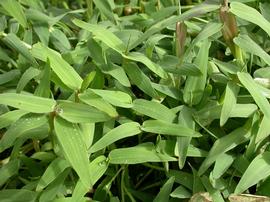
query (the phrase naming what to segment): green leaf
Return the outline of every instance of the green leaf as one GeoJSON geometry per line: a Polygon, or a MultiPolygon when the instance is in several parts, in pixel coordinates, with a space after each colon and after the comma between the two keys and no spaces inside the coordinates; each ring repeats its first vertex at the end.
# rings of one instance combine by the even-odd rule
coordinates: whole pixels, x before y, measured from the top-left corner
{"type": "Polygon", "coordinates": [[[1,0],[0,3],[4,9],[8,12],[8,14],[15,18],[25,29],[28,25],[27,24],[27,20],[23,8],[18,1],[14,0],[1,0]]]}
{"type": "Polygon", "coordinates": [[[33,191],[31,191],[24,189],[5,189],[0,191],[0,195],[1,201],[6,202],[35,202],[38,195],[38,193],[33,191]]]}
{"type": "Polygon", "coordinates": [[[126,50],[126,45],[113,33],[101,25],[99,25],[87,23],[77,19],[74,19],[72,22],[77,26],[92,33],[94,36],[94,38],[99,40],[106,44],[109,47],[113,49],[121,54],[125,52],[126,50]]]}
{"type": "Polygon", "coordinates": [[[33,48],[32,52],[37,58],[43,60],[45,63],[48,59],[51,68],[66,86],[73,90],[79,90],[81,86],[83,81],[82,79],[72,66],[71,66],[63,59],[59,53],[47,47],[42,44],[38,43],[33,48]]]}
{"type": "Polygon", "coordinates": [[[182,92],[177,88],[165,85],[155,84],[157,83],[151,83],[152,87],[158,91],[168,96],[177,100],[182,100],[182,92]]]}
{"type": "Polygon", "coordinates": [[[4,185],[8,179],[9,179],[13,176],[18,173],[20,166],[20,161],[17,159],[9,161],[7,164],[2,165],[2,167],[0,169],[0,186],[4,185]]]}
{"type": "MultiPolygon", "coordinates": [[[[222,107],[223,106],[214,104],[209,106],[208,106],[195,113],[195,117],[199,118],[200,121],[206,121],[206,123],[210,123],[214,120],[216,119],[220,119],[220,118],[222,107]]],[[[236,104],[232,110],[230,116],[230,118],[235,117],[245,118],[249,117],[255,113],[253,112],[256,112],[258,108],[257,105],[253,104],[236,104]]]]}
{"type": "Polygon", "coordinates": [[[251,134],[250,127],[250,120],[242,127],[237,128],[227,135],[223,137],[216,140],[210,151],[208,155],[201,165],[199,169],[198,174],[201,175],[223,154],[228,151],[234,148],[240,144],[247,141],[249,138],[251,134]]]}
{"type": "Polygon", "coordinates": [[[108,74],[115,78],[120,83],[124,86],[129,87],[131,86],[128,78],[123,68],[122,67],[115,64],[111,64],[107,65],[101,65],[100,67],[103,73],[108,74]]]}
{"type": "Polygon", "coordinates": [[[24,115],[28,113],[28,112],[21,110],[12,110],[14,111],[10,111],[5,113],[1,115],[0,116],[0,129],[3,128],[7,127],[8,126],[17,120],[24,115]]]}
{"type": "Polygon", "coordinates": [[[21,77],[17,85],[16,92],[16,93],[20,93],[24,88],[30,80],[34,78],[40,74],[40,70],[39,70],[35,68],[31,67],[27,69],[21,77]]]}
{"type": "Polygon", "coordinates": [[[11,81],[19,77],[20,73],[20,71],[18,70],[11,70],[11,71],[3,73],[4,74],[0,74],[0,85],[2,85],[11,81]]]}
{"type": "Polygon", "coordinates": [[[200,137],[201,135],[201,134],[181,124],[179,124],[169,123],[157,120],[148,120],[143,122],[142,129],[143,131],[148,132],[159,134],[162,134],[176,136],[197,137],[200,137]]]}
{"type": "Polygon", "coordinates": [[[181,198],[179,199],[187,198],[191,198],[192,194],[191,196],[191,193],[182,186],[178,186],[170,195],[171,197],[176,198],[181,198]]]}
{"type": "Polygon", "coordinates": [[[70,172],[70,169],[66,169],[43,191],[42,192],[39,198],[39,202],[45,202],[54,200],[56,198],[57,194],[59,194],[64,184],[64,182],[66,178],[70,172]]]}
{"type": "Polygon", "coordinates": [[[47,118],[43,115],[36,115],[30,114],[21,118],[11,125],[2,138],[1,137],[0,144],[0,152],[2,152],[6,149],[12,146],[13,146],[14,143],[16,139],[17,139],[25,133],[33,129],[39,128],[40,127],[47,123],[47,118]]]}
{"type": "Polygon", "coordinates": [[[118,117],[118,114],[115,108],[109,103],[99,96],[90,91],[88,91],[81,94],[79,94],[79,99],[83,102],[89,105],[94,107],[99,110],[106,113],[110,116],[116,118],[114,117],[118,117]]]}
{"type": "Polygon", "coordinates": [[[82,83],[80,91],[82,92],[86,90],[94,79],[96,74],[96,73],[97,72],[93,71],[89,73],[84,79],[82,83]]]}
{"type": "Polygon", "coordinates": [[[156,202],[167,202],[169,201],[170,195],[174,182],[175,178],[174,177],[170,177],[165,184],[161,187],[160,191],[154,199],[153,201],[156,202]]]}
{"type": "Polygon", "coordinates": [[[237,185],[234,192],[235,194],[241,193],[248,189],[250,187],[258,183],[262,180],[266,178],[270,175],[270,152],[264,152],[263,154],[259,154],[250,164],[241,178],[240,182],[237,185]]]}
{"type": "Polygon", "coordinates": [[[262,111],[265,116],[269,119],[270,119],[270,106],[268,101],[262,94],[257,86],[259,85],[252,79],[252,78],[248,73],[240,72],[237,74],[240,81],[243,85],[249,92],[255,101],[256,103],[262,111]]]}
{"type": "Polygon", "coordinates": [[[23,110],[35,113],[48,113],[54,111],[55,106],[56,104],[55,100],[51,99],[43,98],[31,95],[27,95],[12,93],[4,93],[0,94],[0,104],[2,104],[21,109],[23,109],[23,110]]]}
{"type": "Polygon", "coordinates": [[[198,76],[202,75],[202,74],[199,68],[195,64],[191,63],[186,63],[186,62],[182,64],[182,63],[178,57],[170,55],[165,55],[161,61],[159,63],[160,66],[167,72],[180,75],[194,76],[198,76]]]}
{"type": "Polygon", "coordinates": [[[202,73],[202,75],[197,77],[189,76],[186,81],[184,89],[184,95],[183,97],[185,102],[190,105],[194,105],[198,104],[201,100],[202,99],[206,83],[207,74],[208,56],[208,52],[211,44],[208,40],[204,40],[206,41],[203,41],[198,54],[194,62],[200,69],[202,73]]]}
{"type": "Polygon", "coordinates": [[[184,186],[190,190],[192,190],[193,182],[193,175],[189,172],[185,172],[177,170],[170,169],[168,173],[168,177],[173,176],[175,177],[175,182],[184,186]]]}
{"type": "Polygon", "coordinates": [[[196,37],[188,47],[187,51],[185,53],[186,57],[189,57],[189,55],[192,50],[195,46],[197,44],[200,42],[210,38],[215,34],[221,30],[223,26],[221,23],[211,22],[207,24],[203,29],[196,37]]]}
{"type": "Polygon", "coordinates": [[[107,16],[105,17],[114,22],[116,21],[116,19],[114,13],[109,3],[108,2],[108,1],[93,0],[93,1],[95,5],[104,16],[107,16]]]}
{"type": "Polygon", "coordinates": [[[59,116],[60,116],[70,122],[77,123],[89,123],[102,122],[107,121],[111,119],[108,115],[103,112],[96,109],[88,105],[79,103],[75,103],[66,101],[61,101],[57,106],[59,109],[59,116]]]}
{"type": "Polygon", "coordinates": [[[104,148],[117,141],[124,138],[133,136],[138,134],[141,133],[140,126],[140,124],[136,122],[127,122],[129,123],[125,123],[111,130],[107,133],[93,145],[91,147],[89,152],[93,153],[104,148]]]}
{"type": "Polygon", "coordinates": [[[6,35],[3,40],[7,45],[19,53],[26,59],[31,63],[35,65],[36,67],[37,63],[35,59],[32,55],[29,49],[33,48],[28,44],[27,44],[19,39],[15,34],[11,33],[10,33],[6,35]]]}
{"type": "Polygon", "coordinates": [[[257,134],[256,137],[255,143],[257,143],[263,140],[269,136],[270,132],[270,126],[268,117],[264,116],[261,121],[259,129],[257,134]]]}
{"type": "Polygon", "coordinates": [[[157,64],[156,64],[153,62],[143,54],[138,52],[132,52],[127,55],[124,55],[122,56],[133,61],[141,62],[142,63],[153,72],[162,78],[167,78],[167,74],[162,68],[162,67],[157,64]]]}
{"type": "Polygon", "coordinates": [[[37,185],[36,190],[36,191],[40,191],[46,187],[58,177],[64,170],[70,166],[68,162],[66,160],[59,158],[57,158],[51,162],[49,166],[48,166],[43,174],[40,179],[37,185]]]}
{"type": "Polygon", "coordinates": [[[95,123],[81,123],[80,126],[84,139],[84,141],[86,145],[87,149],[89,149],[93,142],[95,133],[95,123]]]}
{"type": "Polygon", "coordinates": [[[248,52],[261,58],[269,65],[270,65],[270,55],[266,52],[255,42],[247,35],[240,35],[234,38],[234,43],[236,44],[242,49],[248,52]]]}
{"type": "Polygon", "coordinates": [[[62,151],[66,159],[67,159],[78,175],[83,184],[88,188],[91,184],[91,178],[90,171],[88,166],[89,162],[87,149],[80,129],[78,125],[73,123],[68,122],[63,119],[59,117],[55,117],[54,122],[55,132],[62,151]]]}
{"type": "Polygon", "coordinates": [[[235,159],[235,157],[231,155],[229,155],[225,153],[221,155],[220,156],[217,160],[216,160],[212,175],[213,175],[214,180],[215,179],[220,179],[221,177],[227,170],[232,164],[235,159]]]}
{"type": "Polygon", "coordinates": [[[218,9],[220,8],[220,4],[219,3],[215,4],[212,4],[208,2],[204,2],[199,5],[194,7],[181,15],[174,15],[170,17],[160,21],[155,24],[148,29],[147,30],[140,38],[135,41],[129,46],[129,50],[132,50],[151,36],[159,32],[163,29],[172,24],[176,24],[176,22],[181,22],[194,17],[197,16],[199,16],[218,9]]]}
{"type": "Polygon", "coordinates": [[[151,83],[151,81],[140,69],[135,63],[129,63],[125,65],[124,68],[130,79],[135,85],[145,93],[151,97],[156,98],[160,97],[159,96],[153,87],[151,83]]]}
{"type": "MultiPolygon", "coordinates": [[[[184,166],[186,161],[186,158],[189,152],[190,144],[192,138],[190,137],[177,137],[176,148],[178,151],[177,153],[179,157],[178,164],[179,162],[179,167],[181,170],[184,166]]],[[[178,119],[178,123],[182,124],[188,128],[195,130],[195,123],[192,116],[192,111],[190,108],[184,107],[182,107],[184,108],[180,111],[178,119]]]]}
{"type": "Polygon", "coordinates": [[[255,9],[242,3],[238,2],[232,2],[230,5],[230,12],[231,12],[237,16],[247,21],[254,23],[254,24],[260,26],[270,37],[270,22],[269,22],[255,9]]]}
{"type": "Polygon", "coordinates": [[[232,82],[228,82],[227,86],[226,87],[224,99],[221,111],[220,122],[220,126],[222,126],[226,123],[230,116],[231,112],[235,106],[237,101],[237,97],[239,90],[239,86],[238,86],[232,82]]]}
{"type": "Polygon", "coordinates": [[[94,92],[97,95],[101,97],[105,100],[111,104],[115,106],[126,108],[131,108],[132,106],[132,98],[126,93],[119,91],[106,90],[92,89],[88,89],[87,92],[90,91],[94,92]]]}
{"type": "MultiPolygon", "coordinates": [[[[91,172],[91,184],[94,185],[95,185],[98,180],[103,176],[106,171],[108,167],[108,163],[106,161],[106,157],[104,156],[100,156],[96,158],[89,164],[89,169],[91,172]]],[[[89,191],[89,187],[85,187],[82,183],[80,179],[77,183],[72,196],[73,201],[78,201],[89,191]]]]}
{"type": "Polygon", "coordinates": [[[132,109],[141,114],[143,114],[152,118],[155,119],[171,123],[176,118],[176,114],[171,110],[165,106],[155,101],[149,101],[142,99],[137,99],[135,100],[134,100],[132,109]]]}
{"type": "Polygon", "coordinates": [[[71,47],[70,43],[66,35],[60,30],[55,28],[51,28],[50,31],[51,37],[50,35],[51,39],[51,40],[55,47],[62,52],[70,51],[71,47]]]}
{"type": "Polygon", "coordinates": [[[177,159],[166,154],[159,153],[156,149],[154,145],[151,143],[143,143],[145,144],[141,144],[134,147],[116,149],[112,150],[109,154],[109,163],[114,164],[135,164],[149,162],[160,162],[177,161],[177,159]]]}
{"type": "Polygon", "coordinates": [[[36,89],[35,94],[37,96],[44,97],[46,98],[50,97],[50,77],[51,79],[50,73],[51,73],[49,65],[45,65],[44,69],[41,74],[42,74],[42,79],[41,79],[39,84],[36,89]]]}

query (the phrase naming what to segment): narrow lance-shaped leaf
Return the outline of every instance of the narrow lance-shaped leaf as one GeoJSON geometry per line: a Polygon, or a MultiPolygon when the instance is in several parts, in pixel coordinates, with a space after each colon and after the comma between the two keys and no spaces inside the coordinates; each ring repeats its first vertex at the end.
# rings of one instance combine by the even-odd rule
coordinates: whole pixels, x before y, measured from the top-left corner
{"type": "Polygon", "coordinates": [[[201,134],[197,132],[192,129],[186,127],[181,124],[179,124],[169,123],[157,120],[148,120],[143,123],[142,130],[148,132],[159,134],[169,135],[176,136],[198,137],[202,136],[201,135],[201,134]]]}
{"type": "Polygon", "coordinates": [[[237,97],[239,90],[239,86],[229,81],[226,87],[224,100],[221,111],[220,121],[220,125],[223,126],[229,118],[231,113],[231,112],[235,106],[237,101],[237,97]]]}
{"type": "Polygon", "coordinates": [[[140,124],[136,122],[128,122],[130,123],[125,123],[111,130],[107,133],[93,145],[91,146],[90,151],[92,153],[104,148],[117,141],[124,138],[133,136],[137,134],[141,133],[140,126],[140,124]]]}
{"type": "Polygon", "coordinates": [[[223,154],[218,158],[217,159],[215,163],[215,164],[212,174],[214,179],[220,179],[223,174],[224,174],[231,165],[233,162],[235,158],[233,155],[230,155],[225,153],[223,154]]]}
{"type": "Polygon", "coordinates": [[[15,159],[10,161],[6,164],[1,166],[0,173],[0,186],[2,186],[5,182],[6,184],[6,181],[14,175],[18,173],[20,166],[20,161],[17,159],[15,159]]]}
{"type": "MultiPolygon", "coordinates": [[[[108,167],[108,163],[105,161],[107,160],[105,156],[100,156],[96,158],[89,164],[89,169],[91,172],[91,184],[93,185],[103,176],[106,171],[108,167]]],[[[78,201],[89,191],[89,187],[87,187],[79,180],[73,192],[72,197],[73,201],[78,201]]]]}
{"type": "Polygon", "coordinates": [[[251,133],[250,129],[251,130],[250,126],[251,120],[248,120],[246,124],[242,127],[240,127],[236,129],[227,135],[221,138],[220,138],[215,142],[208,155],[201,165],[199,169],[198,174],[201,175],[216,161],[216,159],[226,152],[234,148],[238,145],[248,140],[249,137],[251,133]]]}
{"type": "Polygon", "coordinates": [[[31,67],[27,69],[21,77],[17,85],[17,87],[16,92],[19,93],[22,91],[29,81],[39,75],[41,71],[35,68],[31,67]]]}
{"type": "Polygon", "coordinates": [[[268,100],[264,97],[260,91],[260,89],[256,86],[258,85],[252,78],[248,73],[240,72],[237,74],[240,81],[249,92],[255,101],[256,103],[262,111],[267,118],[270,119],[270,106],[268,100]]]}
{"type": "MultiPolygon", "coordinates": [[[[175,150],[177,149],[178,151],[179,161],[178,159],[179,167],[181,169],[184,167],[186,159],[188,153],[188,149],[192,138],[190,137],[177,137],[176,147],[175,150]]],[[[190,108],[185,107],[179,112],[178,122],[184,126],[186,126],[186,127],[194,130],[195,128],[195,123],[192,116],[192,112],[190,108]]]]}
{"type": "Polygon", "coordinates": [[[270,133],[270,119],[268,117],[264,116],[261,121],[259,129],[257,134],[256,137],[255,143],[258,143],[268,137],[270,133]]]}
{"type": "Polygon", "coordinates": [[[208,53],[210,46],[211,43],[206,39],[207,40],[203,41],[199,51],[198,55],[195,60],[195,64],[199,67],[202,73],[202,75],[197,77],[190,76],[187,78],[186,83],[184,89],[184,101],[190,105],[194,105],[198,104],[201,100],[202,99],[205,87],[207,75],[208,53]]]}
{"type": "Polygon", "coordinates": [[[52,161],[43,174],[40,179],[36,188],[37,191],[41,191],[43,189],[47,186],[61,174],[64,170],[70,166],[68,162],[65,160],[60,158],[56,158],[56,159],[52,161]]]}
{"type": "Polygon", "coordinates": [[[146,65],[146,67],[150,69],[153,72],[162,78],[167,78],[167,73],[157,64],[156,64],[153,62],[143,54],[138,52],[132,52],[127,55],[123,55],[123,57],[124,57],[131,60],[135,61],[140,62],[146,65]]]}
{"type": "Polygon", "coordinates": [[[125,52],[126,51],[126,47],[122,41],[113,33],[107,29],[106,29],[101,25],[99,25],[87,23],[77,19],[74,19],[73,22],[75,25],[92,33],[95,37],[97,39],[101,41],[111,48],[120,53],[121,54],[125,52]]]}
{"type": "Polygon", "coordinates": [[[153,201],[156,202],[168,202],[170,197],[170,193],[171,193],[175,178],[176,177],[170,177],[165,184],[161,187],[160,191],[157,195],[153,201]]]}
{"type": "Polygon", "coordinates": [[[105,90],[93,89],[89,89],[85,92],[90,91],[92,91],[93,92],[104,99],[105,100],[115,106],[126,108],[128,108],[132,107],[132,99],[130,95],[126,93],[119,91],[105,90]]]}
{"type": "Polygon", "coordinates": [[[189,55],[192,50],[195,46],[197,44],[200,42],[210,38],[212,36],[218,32],[222,29],[222,24],[220,23],[210,22],[212,23],[208,23],[203,29],[196,37],[191,43],[188,47],[188,48],[185,54],[186,57],[190,57],[189,55]]]}
{"type": "Polygon", "coordinates": [[[208,2],[204,2],[199,5],[194,7],[181,15],[176,16],[174,15],[161,21],[160,21],[149,28],[139,39],[135,41],[129,46],[129,50],[132,50],[151,36],[156,33],[165,28],[169,25],[192,18],[193,17],[202,15],[215,10],[219,9],[220,7],[219,3],[215,4],[212,4],[208,2]]]}
{"type": "Polygon", "coordinates": [[[61,189],[61,185],[63,185],[66,178],[70,172],[71,169],[67,169],[60,173],[57,177],[46,189],[42,191],[40,196],[39,198],[39,202],[43,202],[52,201],[55,197],[56,199],[57,192],[58,194],[61,189]]]}
{"type": "Polygon", "coordinates": [[[39,59],[44,61],[45,63],[48,59],[51,68],[66,86],[73,90],[79,90],[83,81],[79,74],[75,71],[73,67],[71,66],[63,59],[59,53],[47,47],[42,44],[39,43],[34,46],[32,50],[32,54],[39,59]]]}
{"type": "Polygon", "coordinates": [[[8,12],[8,14],[15,18],[25,29],[27,26],[27,20],[25,15],[25,11],[24,13],[23,8],[18,1],[14,0],[1,0],[0,3],[4,9],[8,12]]]}
{"type": "Polygon", "coordinates": [[[80,129],[78,125],[68,122],[60,117],[56,117],[54,121],[55,132],[62,151],[65,157],[66,158],[77,173],[80,178],[80,179],[85,186],[89,187],[91,184],[90,180],[91,180],[90,172],[89,167],[89,162],[87,149],[80,129]]]}
{"type": "Polygon", "coordinates": [[[0,142],[0,153],[4,151],[6,149],[14,145],[14,143],[16,140],[16,139],[20,137],[25,133],[33,129],[39,128],[45,124],[47,124],[47,120],[46,116],[42,115],[31,114],[21,117],[21,118],[12,124],[1,139],[0,142]]]}
{"type": "Polygon", "coordinates": [[[138,66],[137,64],[133,63],[127,63],[124,67],[125,70],[132,83],[134,84],[145,93],[150,96],[154,98],[158,98],[159,96],[158,94],[153,87],[151,83],[151,81],[143,72],[138,66]]]}
{"type": "Polygon", "coordinates": [[[160,120],[167,122],[174,122],[172,121],[176,118],[176,114],[171,110],[162,104],[159,103],[154,101],[149,101],[142,99],[137,99],[133,102],[133,106],[132,109],[139,113],[140,113],[155,119],[160,120]]]}
{"type": "Polygon", "coordinates": [[[116,19],[113,11],[111,7],[109,2],[107,1],[93,0],[93,1],[95,5],[104,16],[110,20],[114,22],[115,20],[116,22],[116,19]]]}
{"type": "Polygon", "coordinates": [[[35,65],[37,65],[37,63],[35,59],[32,55],[30,51],[28,50],[32,48],[30,45],[25,43],[18,38],[15,34],[11,33],[10,33],[6,35],[3,40],[7,45],[19,53],[26,59],[31,63],[35,65]]]}
{"type": "Polygon", "coordinates": [[[235,192],[236,194],[241,193],[248,189],[250,187],[258,183],[262,180],[266,178],[270,175],[270,152],[266,152],[262,154],[259,154],[250,164],[243,175],[240,181],[237,185],[235,189],[235,192]]]}
{"type": "Polygon", "coordinates": [[[0,191],[0,197],[2,201],[7,202],[21,202],[25,201],[30,202],[35,202],[38,196],[38,193],[36,192],[25,189],[5,189],[0,191]]]}
{"type": "Polygon", "coordinates": [[[100,68],[103,73],[110,75],[122,84],[123,86],[130,87],[130,82],[123,68],[123,67],[117,65],[112,63],[109,64],[99,65],[100,68]]]}
{"type": "MultiPolygon", "coordinates": [[[[16,69],[15,70],[11,70],[11,71],[0,74],[0,85],[7,83],[19,77],[20,75],[20,71],[16,69]]],[[[1,58],[1,53],[0,56],[1,58]]]]}
{"type": "Polygon", "coordinates": [[[0,104],[8,105],[16,108],[35,113],[48,113],[54,111],[54,108],[56,104],[56,101],[52,99],[43,98],[31,95],[27,95],[12,93],[4,93],[0,94],[0,104]]]}
{"type": "Polygon", "coordinates": [[[177,159],[166,154],[163,154],[157,151],[155,147],[152,143],[143,143],[145,144],[141,144],[134,147],[116,149],[112,150],[109,154],[109,163],[114,164],[135,164],[149,162],[161,162],[176,161],[177,159]]]}
{"type": "Polygon", "coordinates": [[[270,36],[270,22],[269,22],[255,9],[242,3],[238,2],[232,2],[230,5],[231,8],[230,11],[237,16],[243,19],[253,23],[259,26],[270,36]]]}
{"type": "Polygon", "coordinates": [[[270,55],[267,53],[255,42],[247,35],[239,35],[238,37],[234,38],[234,42],[242,49],[261,58],[269,65],[270,65],[270,55]]]}
{"type": "Polygon", "coordinates": [[[104,99],[90,91],[88,91],[81,94],[79,94],[79,99],[83,102],[89,105],[94,107],[99,110],[106,113],[107,114],[112,117],[117,117],[118,115],[118,114],[115,108],[108,102],[104,100],[104,99]]]}
{"type": "Polygon", "coordinates": [[[29,113],[29,112],[21,110],[12,110],[14,111],[10,111],[5,113],[1,115],[0,116],[0,129],[8,126],[17,120],[24,115],[28,113],[29,113]]]}
{"type": "Polygon", "coordinates": [[[51,76],[51,72],[50,68],[48,64],[46,64],[42,73],[42,79],[41,79],[39,84],[36,89],[35,94],[37,96],[43,97],[47,98],[50,97],[50,85],[51,79],[50,81],[51,76]]]}
{"type": "Polygon", "coordinates": [[[107,115],[107,114],[92,107],[88,105],[79,103],[67,102],[66,101],[58,104],[57,106],[59,109],[59,116],[60,116],[68,121],[75,123],[91,123],[107,121],[108,120],[112,118],[107,115]]]}

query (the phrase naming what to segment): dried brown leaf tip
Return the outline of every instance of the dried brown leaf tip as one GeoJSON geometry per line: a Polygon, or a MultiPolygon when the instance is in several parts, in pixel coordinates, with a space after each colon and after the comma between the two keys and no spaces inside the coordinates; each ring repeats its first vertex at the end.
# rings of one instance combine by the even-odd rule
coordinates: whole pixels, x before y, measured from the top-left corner
{"type": "Polygon", "coordinates": [[[237,195],[233,194],[234,195],[230,195],[229,200],[231,202],[270,202],[270,198],[265,196],[260,196],[248,194],[241,194],[237,195]]]}
{"type": "Polygon", "coordinates": [[[207,192],[199,192],[201,193],[197,193],[193,195],[189,202],[213,202],[213,201],[209,193],[207,192]]]}

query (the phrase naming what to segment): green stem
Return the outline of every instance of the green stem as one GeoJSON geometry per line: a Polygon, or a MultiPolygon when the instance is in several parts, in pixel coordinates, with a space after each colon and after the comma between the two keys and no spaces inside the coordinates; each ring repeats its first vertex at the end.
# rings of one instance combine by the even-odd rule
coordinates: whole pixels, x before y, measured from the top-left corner
{"type": "Polygon", "coordinates": [[[165,171],[167,170],[163,168],[158,166],[155,166],[149,163],[144,163],[143,165],[150,168],[157,170],[164,171],[165,171]]]}

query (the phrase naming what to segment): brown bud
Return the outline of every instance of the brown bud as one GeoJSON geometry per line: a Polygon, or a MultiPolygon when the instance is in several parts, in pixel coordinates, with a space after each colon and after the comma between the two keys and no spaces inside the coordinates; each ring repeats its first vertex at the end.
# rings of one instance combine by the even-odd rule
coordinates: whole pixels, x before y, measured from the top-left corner
{"type": "Polygon", "coordinates": [[[124,13],[126,17],[127,16],[131,14],[132,14],[133,11],[131,7],[130,6],[126,6],[124,9],[124,13]]]}
{"type": "Polygon", "coordinates": [[[185,22],[177,22],[176,25],[176,54],[179,58],[183,55],[184,51],[184,47],[186,38],[187,28],[185,24],[183,23],[185,22]]]}
{"type": "Polygon", "coordinates": [[[234,55],[235,51],[233,40],[238,34],[238,29],[235,16],[231,13],[230,14],[229,9],[227,5],[225,5],[220,8],[220,18],[221,20],[224,24],[222,31],[225,41],[231,50],[234,55]]]}

